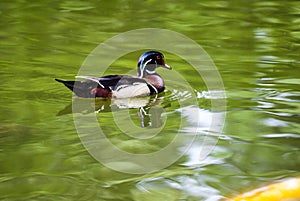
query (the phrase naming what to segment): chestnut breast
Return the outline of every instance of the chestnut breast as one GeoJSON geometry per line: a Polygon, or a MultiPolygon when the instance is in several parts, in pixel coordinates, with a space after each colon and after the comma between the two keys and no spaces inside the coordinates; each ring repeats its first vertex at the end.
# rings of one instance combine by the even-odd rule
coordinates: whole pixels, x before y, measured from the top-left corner
{"type": "Polygon", "coordinates": [[[143,79],[145,80],[152,85],[157,89],[157,93],[159,93],[163,91],[164,91],[164,82],[162,78],[157,74],[151,74],[153,75],[148,75],[143,79]]]}

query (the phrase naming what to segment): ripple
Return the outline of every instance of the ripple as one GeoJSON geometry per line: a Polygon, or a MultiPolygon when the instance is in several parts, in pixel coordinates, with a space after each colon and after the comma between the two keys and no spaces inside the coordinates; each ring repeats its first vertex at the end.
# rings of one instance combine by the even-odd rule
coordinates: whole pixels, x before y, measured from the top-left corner
{"type": "Polygon", "coordinates": [[[264,119],[263,122],[265,125],[272,127],[287,127],[288,125],[288,123],[284,121],[272,118],[266,118],[268,119],[264,119]]]}
{"type": "Polygon", "coordinates": [[[175,101],[176,100],[180,101],[184,101],[189,99],[192,98],[193,94],[191,92],[187,91],[180,91],[176,89],[174,89],[170,92],[172,93],[168,96],[165,97],[167,98],[171,101],[175,101]]]}
{"type": "Polygon", "coordinates": [[[272,133],[274,134],[269,134],[263,135],[260,137],[267,138],[300,138],[300,135],[299,134],[285,133],[272,133]]]}
{"type": "Polygon", "coordinates": [[[270,99],[281,101],[288,102],[300,102],[300,94],[296,94],[288,92],[284,92],[282,93],[275,94],[271,97],[267,97],[270,99]]]}

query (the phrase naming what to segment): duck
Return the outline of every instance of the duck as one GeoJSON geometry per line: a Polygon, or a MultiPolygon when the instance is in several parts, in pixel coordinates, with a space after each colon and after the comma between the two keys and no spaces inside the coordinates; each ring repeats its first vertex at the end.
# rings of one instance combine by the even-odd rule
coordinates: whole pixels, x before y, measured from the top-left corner
{"type": "Polygon", "coordinates": [[[76,76],[76,78],[84,79],[81,81],[67,81],[59,79],[54,79],[58,82],[62,83],[76,95],[76,96],[86,98],[130,98],[148,96],[155,94],[159,94],[165,90],[165,86],[164,81],[160,75],[156,72],[156,68],[162,67],[171,71],[172,67],[166,64],[164,56],[161,52],[151,50],[144,53],[140,56],[137,65],[137,76],[125,75],[108,75],[100,77],[84,76],[76,76]]]}

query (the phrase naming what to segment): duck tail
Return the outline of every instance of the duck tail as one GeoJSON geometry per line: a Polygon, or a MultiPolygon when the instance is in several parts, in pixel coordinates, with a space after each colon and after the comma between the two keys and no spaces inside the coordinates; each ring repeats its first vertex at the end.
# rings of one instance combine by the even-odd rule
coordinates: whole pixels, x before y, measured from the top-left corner
{"type": "MultiPolygon", "coordinates": [[[[85,83],[78,81],[67,81],[59,79],[55,79],[56,81],[61,83],[65,85],[66,87],[72,91],[79,97],[95,97],[95,95],[90,93],[91,87],[93,85],[86,83],[85,83]]],[[[94,86],[97,87],[97,85],[94,86]]]]}
{"type": "Polygon", "coordinates": [[[73,91],[75,83],[75,81],[66,81],[58,79],[55,78],[56,81],[62,83],[68,88],[72,91],[73,91]]]}

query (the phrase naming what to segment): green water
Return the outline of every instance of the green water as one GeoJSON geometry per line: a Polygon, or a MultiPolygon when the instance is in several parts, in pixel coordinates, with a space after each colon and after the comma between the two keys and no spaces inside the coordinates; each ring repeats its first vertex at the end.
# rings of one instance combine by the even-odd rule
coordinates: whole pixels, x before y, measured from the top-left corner
{"type": "MultiPolygon", "coordinates": [[[[286,178],[299,176],[300,158],[299,154],[300,140],[300,63],[299,59],[300,47],[300,3],[296,1],[152,1],[53,1],[49,2],[20,0],[14,1],[5,0],[0,2],[0,63],[1,67],[0,132],[0,200],[15,200],[183,200],[218,200],[238,194],[247,190],[286,178]],[[128,174],[115,171],[104,166],[92,157],[82,144],[76,130],[71,112],[72,93],[60,84],[55,82],[54,78],[72,79],[77,73],[85,59],[93,49],[106,40],[120,33],[139,28],[161,28],[179,32],[194,40],[204,48],[214,61],[223,79],[227,98],[226,120],[223,132],[209,135],[213,139],[218,141],[210,155],[201,161],[193,160],[193,152],[199,151],[192,149],[170,166],[155,172],[144,174],[128,174]]],[[[96,114],[97,119],[113,144],[130,153],[150,153],[168,145],[180,130],[179,123],[184,113],[182,124],[186,131],[194,125],[192,113],[196,110],[206,117],[211,116],[211,96],[206,96],[207,89],[204,83],[193,73],[186,70],[187,64],[176,56],[166,52],[167,62],[191,84],[191,93],[197,94],[197,105],[181,105],[180,101],[190,100],[187,91],[174,81],[166,78],[166,92],[157,99],[144,100],[146,108],[150,105],[158,110],[152,110],[152,115],[158,113],[159,121],[141,120],[138,108],[118,109],[114,112],[128,111],[131,121],[140,129],[148,130],[162,128],[161,134],[146,141],[134,139],[118,130],[109,103],[97,102],[98,109],[105,105],[105,109],[96,114]],[[149,128],[149,121],[154,128],[149,128]]],[[[135,67],[140,52],[134,52],[119,59],[108,71],[112,73],[127,73],[135,67]]],[[[94,110],[76,111],[76,115],[92,115],[94,110]]],[[[205,127],[201,123],[199,135],[205,133],[205,127]]],[[[124,125],[128,119],[119,118],[124,125]]],[[[167,74],[160,69],[162,76],[167,74]]]]}

